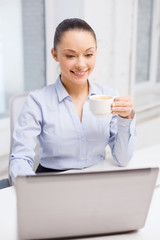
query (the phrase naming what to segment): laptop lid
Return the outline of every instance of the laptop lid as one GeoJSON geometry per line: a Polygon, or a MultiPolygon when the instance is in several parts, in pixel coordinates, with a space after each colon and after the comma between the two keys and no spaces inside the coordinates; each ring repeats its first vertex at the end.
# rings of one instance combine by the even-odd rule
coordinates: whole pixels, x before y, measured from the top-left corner
{"type": "Polygon", "coordinates": [[[89,172],[61,174],[42,174],[31,176],[22,176],[17,178],[16,184],[18,219],[18,228],[20,239],[34,239],[55,238],[72,237],[109,234],[137,230],[144,226],[151,201],[158,173],[158,168],[145,168],[143,169],[138,169],[114,171],[96,172],[89,172]]]}

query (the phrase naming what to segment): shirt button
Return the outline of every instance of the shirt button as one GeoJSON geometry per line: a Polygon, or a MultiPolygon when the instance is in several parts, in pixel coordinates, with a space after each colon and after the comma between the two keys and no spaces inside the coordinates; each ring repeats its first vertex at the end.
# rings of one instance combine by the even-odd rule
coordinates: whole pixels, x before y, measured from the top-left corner
{"type": "Polygon", "coordinates": [[[82,156],[81,158],[82,162],[84,159],[82,156]]]}
{"type": "Polygon", "coordinates": [[[83,143],[85,139],[83,138],[81,138],[81,140],[83,143]]]}

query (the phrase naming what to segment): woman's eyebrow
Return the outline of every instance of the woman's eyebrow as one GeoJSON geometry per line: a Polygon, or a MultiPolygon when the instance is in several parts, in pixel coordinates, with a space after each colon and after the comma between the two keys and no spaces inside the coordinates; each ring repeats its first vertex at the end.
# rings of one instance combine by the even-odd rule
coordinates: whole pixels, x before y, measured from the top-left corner
{"type": "MultiPolygon", "coordinates": [[[[69,51],[75,53],[77,52],[71,49],[64,49],[64,51],[69,51]]],[[[91,47],[87,49],[84,51],[92,50],[90,49],[95,49],[95,47],[91,47]]]]}
{"type": "Polygon", "coordinates": [[[87,51],[93,49],[95,49],[95,47],[91,47],[87,49],[85,50],[87,51]]]}
{"type": "Polygon", "coordinates": [[[64,51],[69,51],[75,53],[77,52],[71,49],[64,49],[64,51]]]}

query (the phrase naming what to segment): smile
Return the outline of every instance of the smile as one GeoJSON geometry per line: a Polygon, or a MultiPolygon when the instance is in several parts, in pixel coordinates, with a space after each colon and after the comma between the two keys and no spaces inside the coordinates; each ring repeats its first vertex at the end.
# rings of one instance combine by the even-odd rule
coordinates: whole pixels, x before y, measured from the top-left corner
{"type": "Polygon", "coordinates": [[[74,75],[79,76],[84,76],[86,74],[87,70],[82,72],[81,70],[81,72],[75,71],[71,71],[74,75]]]}

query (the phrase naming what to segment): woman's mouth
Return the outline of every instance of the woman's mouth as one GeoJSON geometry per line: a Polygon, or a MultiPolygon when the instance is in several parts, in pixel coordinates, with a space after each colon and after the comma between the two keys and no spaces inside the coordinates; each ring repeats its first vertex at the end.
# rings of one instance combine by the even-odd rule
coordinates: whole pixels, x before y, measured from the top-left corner
{"type": "Polygon", "coordinates": [[[85,71],[71,71],[75,76],[79,77],[83,77],[87,72],[87,70],[85,71]]]}

